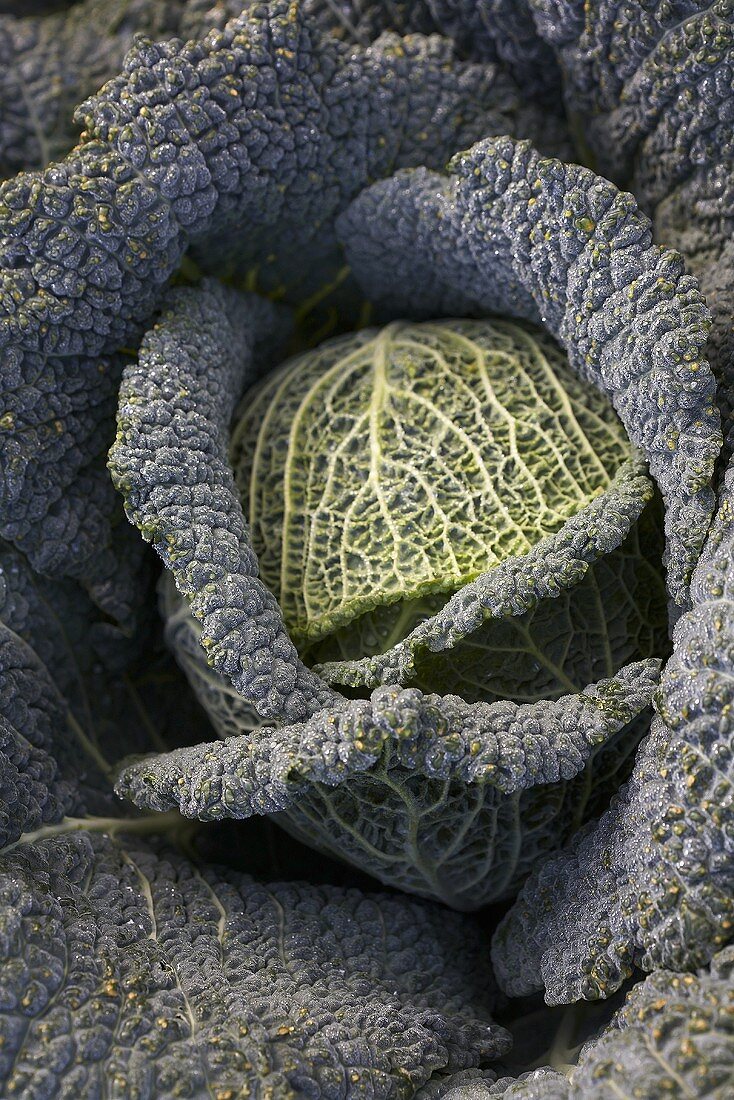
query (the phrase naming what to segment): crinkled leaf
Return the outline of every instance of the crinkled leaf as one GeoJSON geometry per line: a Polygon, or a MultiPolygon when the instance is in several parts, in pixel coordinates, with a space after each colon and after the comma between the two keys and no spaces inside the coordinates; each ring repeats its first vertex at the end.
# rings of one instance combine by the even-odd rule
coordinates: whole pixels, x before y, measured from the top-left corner
{"type": "MultiPolygon", "coordinates": [[[[522,1074],[516,1078],[493,1075],[484,1076],[474,1071],[462,1072],[448,1076],[442,1080],[431,1081],[416,1094],[416,1100],[489,1100],[493,1097],[500,1097],[504,1100],[572,1100],[582,1100],[582,1094],[573,1091],[568,1078],[559,1071],[546,1066],[522,1074]]],[[[588,1094],[588,1100],[592,1100],[594,1094],[588,1094]]]]}
{"type": "Polygon", "coordinates": [[[0,861],[0,949],[3,953],[0,1078],[4,1094],[56,1097],[102,1096],[111,1086],[144,1100],[185,1095],[202,1097],[249,1092],[286,1098],[306,1095],[331,1100],[369,1095],[387,1100],[408,1096],[434,1073],[483,1063],[506,1051],[510,1037],[489,1018],[493,990],[481,936],[464,918],[400,898],[301,884],[258,884],[245,875],[194,864],[139,837],[81,832],[17,847],[0,861]]]}
{"type": "MultiPolygon", "coordinates": [[[[20,0],[14,5],[4,4],[0,13],[0,178],[33,168],[41,168],[65,155],[79,137],[73,121],[74,108],[117,73],[136,32],[155,38],[200,38],[213,29],[222,30],[230,19],[257,5],[255,0],[83,0],[55,5],[20,0]]],[[[376,0],[301,0],[301,10],[308,23],[347,43],[366,47],[383,32],[432,34],[437,32],[454,39],[459,56],[500,64],[516,81],[527,101],[540,94],[560,120],[561,108],[559,76],[552,50],[537,36],[524,0],[496,0],[479,8],[466,0],[400,0],[386,4],[376,0]]]]}
{"type": "MultiPolygon", "coordinates": [[[[70,578],[83,584],[95,602],[127,631],[133,630],[141,614],[141,575],[145,570],[140,540],[131,539],[121,509],[104,468],[105,456],[114,434],[113,417],[124,357],[103,355],[93,360],[75,354],[59,359],[23,351],[19,341],[9,343],[2,354],[2,417],[0,421],[0,447],[2,475],[0,482],[0,535],[16,545],[36,570],[50,577],[70,578]]],[[[11,282],[7,290],[9,299],[14,294],[11,282]]]]}
{"type": "Polygon", "coordinates": [[[25,170],[43,167],[66,154],[79,137],[72,120],[75,107],[117,72],[136,32],[162,37],[178,33],[180,21],[188,5],[180,0],[79,0],[56,12],[34,12],[32,4],[20,1],[12,13],[4,3],[0,16],[0,178],[25,170]]]}
{"type": "MultiPolygon", "coordinates": [[[[170,637],[195,688],[222,736],[240,733],[221,745],[206,745],[130,768],[118,788],[142,806],[182,805],[190,817],[246,816],[287,810],[287,827],[318,847],[334,850],[386,881],[467,907],[512,893],[533,863],[607,799],[639,738],[659,661],[636,662],[578,693],[522,707],[504,700],[492,707],[390,688],[361,703],[349,704],[303,666],[285,630],[276,601],[260,580],[225,447],[232,405],[252,364],[252,352],[259,321],[269,319],[269,306],[210,283],[201,289],[176,291],[158,327],[146,338],[140,366],[128,370],[120,413],[120,436],[110,460],[114,475],[126,496],[129,513],[144,533],[154,538],[195,618],[164,589],[170,637]],[[289,723],[300,714],[315,713],[311,721],[240,735],[253,726],[253,708],[258,715],[289,723]],[[479,850],[483,853],[479,871],[468,871],[479,850]],[[518,798],[529,789],[518,824],[518,798]],[[551,796],[541,785],[556,784],[551,796]]],[[[637,474],[633,487],[644,502],[649,485],[637,474]]],[[[607,536],[628,521],[613,513],[607,536]]],[[[581,526],[577,549],[581,553],[590,540],[581,526]]]]}
{"type": "Polygon", "coordinates": [[[500,1078],[487,1091],[475,1093],[475,1096],[462,1097],[460,1092],[457,1097],[449,1093],[446,1100],[484,1100],[488,1096],[501,1097],[505,1100],[568,1100],[577,1094],[573,1092],[567,1077],[560,1071],[547,1067],[541,1067],[514,1079],[500,1078]]]}
{"type": "Polygon", "coordinates": [[[244,400],[244,412],[232,439],[232,460],[264,582],[277,597],[292,638],[304,647],[368,612],[428,594],[453,591],[506,560],[521,558],[609,487],[610,480],[630,450],[623,428],[602,395],[581,385],[570,372],[559,349],[541,333],[496,320],[394,324],[338,338],[287,362],[244,400]]]}
{"type": "Polygon", "coordinates": [[[710,968],[694,974],[659,970],[634,987],[609,1026],[598,1039],[591,1041],[581,1053],[578,1065],[571,1074],[570,1098],[598,1098],[604,1100],[654,1100],[667,1094],[696,1097],[726,1097],[734,1087],[734,954],[731,947],[714,956],[710,968]]]}
{"type": "Polygon", "coordinates": [[[555,113],[560,96],[561,74],[552,51],[539,35],[533,22],[531,8],[534,0],[483,0],[482,4],[471,0],[425,0],[437,25],[443,33],[447,33],[471,56],[476,55],[499,59],[515,78],[529,100],[536,99],[544,105],[550,117],[555,113]]]}
{"type": "Polygon", "coordinates": [[[14,752],[1,772],[3,782],[33,784],[35,802],[44,808],[34,825],[20,810],[21,797],[7,795],[9,840],[65,813],[119,814],[122,808],[112,792],[111,771],[122,755],[160,749],[202,736],[204,721],[186,685],[166,651],[152,615],[132,637],[127,637],[102,616],[81,587],[71,581],[52,581],[37,574],[13,546],[0,543],[0,628],[4,637],[0,676],[3,686],[2,717],[13,732],[14,752]],[[49,791],[46,802],[41,787],[49,791]]]}
{"type": "Polygon", "coordinates": [[[576,128],[603,174],[630,188],[653,220],[657,240],[680,249],[698,277],[712,312],[713,322],[707,353],[720,385],[719,396],[727,437],[727,453],[731,453],[734,362],[730,320],[734,306],[734,254],[731,249],[734,163],[734,24],[729,0],[685,0],[672,4],[632,5],[610,0],[596,6],[593,19],[588,18],[583,0],[531,0],[539,33],[555,50],[564,73],[567,106],[578,122],[576,128]]]}
{"type": "MultiPolygon", "coordinates": [[[[423,648],[415,658],[414,673],[406,683],[444,694],[458,694],[468,702],[512,699],[517,702],[533,702],[583,690],[585,686],[600,679],[613,677],[621,667],[643,658],[663,655],[668,648],[665,586],[660,572],[641,553],[639,535],[635,531],[618,550],[602,558],[588,571],[578,585],[553,600],[546,600],[524,615],[491,619],[453,648],[435,652],[423,648]]],[[[651,545],[660,552],[661,543],[651,545]]]]}
{"type": "MultiPolygon", "coordinates": [[[[468,909],[513,894],[531,866],[568,837],[619,783],[619,772],[636,743],[657,676],[656,660],[630,665],[613,679],[592,685],[579,694],[522,706],[512,703],[468,704],[456,697],[423,696],[415,689],[383,688],[338,710],[326,709],[306,722],[274,730],[268,728],[134,762],[122,771],[116,790],[140,806],[160,810],[178,807],[185,816],[212,819],[276,812],[280,824],[308,843],[346,859],[385,882],[468,909]]],[[[231,733],[234,700],[228,695],[222,703],[224,733],[231,733]]],[[[220,712],[215,706],[209,713],[216,723],[220,712]]]]}
{"type": "Polygon", "coordinates": [[[478,1100],[483,1100],[488,1095],[487,1091],[496,1078],[496,1072],[489,1070],[468,1069],[460,1071],[456,1074],[444,1075],[436,1075],[415,1094],[415,1100],[478,1100]]]}
{"type": "Polygon", "coordinates": [[[113,480],[124,496],[128,515],[163,558],[203,629],[201,643],[214,670],[228,679],[260,715],[299,719],[336,700],[335,692],[303,666],[285,628],[276,599],[258,577],[258,569],[228,460],[228,430],[236,400],[255,375],[256,345],[274,341],[279,317],[270,304],[254,296],[246,297],[211,282],[198,291],[183,289],[171,293],[166,314],[145,339],[138,363],[127,370],[121,389],[117,441],[109,456],[113,480]]]}
{"type": "Polygon", "coordinates": [[[710,967],[696,973],[659,970],[634,986],[610,1022],[584,1046],[574,1064],[565,1064],[565,1072],[545,1067],[510,1078],[497,1073],[497,1080],[483,1079],[479,1071],[462,1072],[429,1082],[417,1095],[428,1100],[487,1100],[491,1097],[501,1097],[505,1100],[659,1100],[661,1096],[725,1098],[734,1087],[734,952],[729,947],[713,957],[710,967]]]}
{"type": "Polygon", "coordinates": [[[528,554],[506,562],[462,588],[446,602],[430,597],[367,616],[311,649],[311,657],[324,662],[315,669],[330,682],[354,688],[373,687],[383,683],[404,683],[445,693],[456,692],[466,699],[510,698],[520,701],[557,697],[604,676],[612,676],[627,662],[654,655],[662,656],[667,648],[664,588],[659,566],[663,543],[650,509],[638,520],[652,489],[638,457],[623,464],[608,490],[566,523],[558,534],[540,541],[528,554]],[[377,650],[374,657],[356,656],[377,650]]]}
{"type": "Polygon", "coordinates": [[[64,781],[55,757],[60,731],[65,727],[65,707],[50,678],[35,654],[12,629],[0,622],[0,846],[12,842],[25,831],[31,831],[46,823],[58,821],[75,803],[75,792],[69,783],[64,781]]]}
{"type": "Polygon", "coordinates": [[[338,229],[354,272],[368,296],[392,314],[426,317],[488,311],[542,322],[568,351],[570,364],[580,376],[606,390],[633,443],[644,452],[665,500],[669,587],[674,601],[684,607],[690,574],[701,547],[714,502],[710,481],[721,441],[713,378],[704,356],[709,317],[695,280],[685,273],[680,255],[653,246],[650,224],[631,198],[586,169],[540,157],[528,144],[503,138],[483,142],[453,160],[453,174],[447,178],[422,169],[397,175],[364,191],[339,220],[338,229]]]}
{"type": "Polygon", "coordinates": [[[693,608],[676,625],[673,655],[664,672],[656,700],[660,715],[640,750],[632,778],[607,813],[559,855],[551,858],[529,881],[495,937],[495,963],[505,988],[519,994],[544,987],[549,1003],[604,996],[618,987],[634,967],[683,969],[704,963],[734,932],[734,860],[732,856],[732,776],[731,686],[734,649],[734,606],[732,589],[734,542],[734,470],[726,475],[720,507],[692,581],[693,608]]]}
{"type": "Polygon", "coordinates": [[[36,174],[21,174],[0,187],[0,352],[3,382],[0,415],[0,535],[18,545],[40,571],[82,581],[103,609],[132,630],[136,563],[116,529],[115,499],[100,462],[112,436],[112,406],[122,364],[115,350],[132,346],[189,244],[196,245],[220,275],[229,259],[248,270],[258,264],[262,285],[274,286],[287,271],[299,280],[292,258],[303,257],[319,288],[337,276],[342,263],[333,233],[333,218],[366,183],[404,164],[441,164],[452,151],[480,135],[499,102],[496,119],[503,130],[520,100],[494,67],[456,61],[447,40],[414,38],[404,44],[394,36],[365,48],[344,44],[310,24],[297,5],[278,0],[246,11],[220,32],[193,44],[139,42],[127,56],[122,73],[78,110],[86,128],[82,142],[61,161],[36,174]]]}

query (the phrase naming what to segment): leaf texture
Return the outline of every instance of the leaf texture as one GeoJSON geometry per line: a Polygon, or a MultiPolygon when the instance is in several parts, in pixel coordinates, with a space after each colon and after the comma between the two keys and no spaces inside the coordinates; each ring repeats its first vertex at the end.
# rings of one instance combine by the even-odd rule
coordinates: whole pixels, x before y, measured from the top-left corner
{"type": "Polygon", "coordinates": [[[162,37],[176,34],[186,5],[176,0],[118,0],[80,0],[61,11],[34,14],[31,4],[18,3],[13,14],[5,3],[0,14],[0,102],[2,118],[0,125],[0,178],[11,176],[18,172],[43,167],[65,155],[78,139],[78,131],[73,122],[74,108],[117,72],[136,32],[162,37]]]}
{"type": "Polygon", "coordinates": [[[71,581],[53,581],[38,575],[14,547],[0,542],[0,630],[3,640],[0,662],[0,714],[6,725],[6,757],[0,767],[0,782],[5,785],[6,843],[66,814],[118,815],[124,810],[112,790],[112,769],[124,753],[149,751],[202,736],[207,726],[183,678],[164,648],[160,630],[152,615],[131,638],[103,617],[81,587],[71,581]]]}
{"type": "Polygon", "coordinates": [[[526,884],[520,898],[496,934],[494,959],[500,981],[516,994],[544,987],[549,1003],[604,996],[618,987],[634,967],[684,969],[703,964],[734,932],[734,862],[731,843],[732,785],[732,752],[730,718],[732,639],[734,628],[731,581],[732,573],[734,468],[726,476],[719,509],[694,575],[692,586],[693,609],[675,626],[673,655],[663,673],[657,699],[658,718],[640,750],[632,778],[600,821],[575,839],[568,849],[550,860],[526,884]]]}
{"type": "Polygon", "coordinates": [[[391,615],[388,610],[367,616],[311,649],[311,657],[324,662],[314,667],[329,682],[354,688],[373,687],[386,682],[407,684],[489,701],[493,695],[518,701],[556,697],[566,691],[579,690],[594,679],[614,675],[626,662],[664,653],[667,647],[660,561],[662,545],[653,515],[643,511],[653,491],[638,455],[621,465],[608,489],[564,524],[558,533],[540,540],[528,553],[506,561],[464,586],[446,601],[433,596],[407,604],[391,615]]]}
{"type": "Polygon", "coordinates": [[[287,362],[244,399],[244,414],[232,436],[232,461],[264,581],[277,597],[295,644],[305,647],[367,612],[432,593],[452,591],[508,559],[520,559],[604,491],[630,450],[624,431],[604,397],[579,385],[556,346],[544,334],[499,321],[400,322],[338,338],[287,362]]]}
{"type": "Polygon", "coordinates": [[[452,161],[452,175],[445,177],[420,169],[399,174],[364,191],[339,220],[338,231],[355,274],[368,295],[392,314],[424,317],[489,312],[541,321],[567,350],[571,367],[583,378],[601,387],[609,396],[633,443],[644,453],[665,500],[669,588],[674,602],[685,607],[687,587],[713,508],[711,477],[720,446],[719,415],[714,402],[714,381],[704,356],[709,317],[695,280],[686,274],[680,255],[654,247],[649,223],[632,199],[586,169],[541,157],[526,143],[501,138],[485,140],[452,161]]]}
{"type": "Polygon", "coordinates": [[[255,374],[256,345],[274,341],[278,316],[268,302],[208,283],[200,292],[184,289],[172,292],[162,323],[145,338],[139,362],[127,372],[121,389],[117,441],[109,456],[113,481],[123,494],[128,515],[164,559],[204,630],[201,642],[214,669],[228,679],[261,716],[297,720],[338,699],[332,690],[303,665],[285,629],[276,599],[261,581],[228,461],[228,430],[236,400],[255,374]]]}
{"type": "MultiPolygon", "coordinates": [[[[734,1036],[732,1026],[734,991],[732,948],[728,948],[714,956],[709,968],[694,973],[659,970],[634,986],[608,1026],[584,1046],[575,1065],[567,1067],[565,1073],[545,1067],[522,1075],[515,1080],[503,1076],[492,1082],[463,1072],[449,1077],[435,1095],[451,1100],[486,1100],[493,1095],[511,1100],[658,1100],[662,1096],[725,1100],[734,1085],[734,1036]]],[[[427,1098],[434,1095],[431,1082],[424,1089],[427,1098]]]]}
{"type": "MultiPolygon", "coordinates": [[[[213,30],[222,31],[231,19],[257,6],[258,0],[76,0],[52,10],[53,4],[4,3],[0,16],[0,103],[3,107],[0,128],[0,178],[44,166],[64,156],[79,139],[73,118],[75,107],[117,74],[136,33],[158,38],[200,39],[213,30]]],[[[336,5],[332,0],[301,0],[302,19],[341,42],[365,48],[385,31],[402,35],[439,33],[451,39],[459,57],[500,65],[505,72],[500,81],[509,90],[516,81],[517,110],[532,117],[531,100],[553,93],[552,108],[558,119],[545,128],[561,132],[560,77],[552,50],[537,36],[525,0],[499,0],[478,9],[466,0],[401,0],[387,4],[374,0],[354,0],[336,5]]]]}
{"type": "Polygon", "coordinates": [[[609,0],[596,6],[593,19],[586,16],[583,0],[531,0],[537,28],[545,42],[554,48],[565,75],[565,99],[601,173],[631,189],[653,221],[657,241],[681,250],[704,291],[714,318],[707,353],[719,383],[719,404],[724,415],[727,457],[732,450],[732,402],[734,362],[730,320],[734,303],[734,257],[731,249],[734,153],[732,122],[734,115],[734,22],[730,0],[678,0],[674,3],[631,5],[609,0]]]}
{"type": "Polygon", "coordinates": [[[194,43],[139,41],[127,56],[122,72],[78,110],[78,121],[86,127],[80,144],[63,160],[38,173],[20,174],[0,187],[0,358],[3,380],[0,431],[0,536],[14,542],[44,574],[80,580],[108,615],[133,630],[137,563],[119,528],[119,506],[102,469],[102,456],[112,442],[114,398],[123,364],[118,350],[133,348],[188,246],[203,252],[220,275],[231,259],[248,271],[260,265],[262,286],[273,288],[292,267],[292,256],[306,256],[318,288],[336,278],[343,265],[332,230],[334,217],[367,182],[406,164],[443,162],[452,151],[480,135],[499,96],[498,124],[516,109],[517,95],[487,66],[455,60],[450,43],[436,39],[397,39],[357,49],[310,25],[297,5],[278,0],[253,6],[219,32],[194,43]],[[398,111],[404,125],[392,125],[398,111]]]}
{"type": "Polygon", "coordinates": [[[0,947],[3,957],[0,1077],[5,1095],[32,1095],[42,1100],[105,1097],[111,1090],[149,1100],[185,1095],[199,1099],[243,1092],[262,1098],[308,1097],[341,1100],[363,1096],[397,1100],[410,1095],[436,1071],[457,1070],[495,1058],[509,1047],[509,1036],[489,1018],[493,992],[480,935],[465,919],[406,899],[303,884],[258,884],[245,875],[199,866],[140,837],[81,832],[18,846],[0,860],[0,947]]]}
{"type": "MultiPolygon", "coordinates": [[[[522,706],[513,703],[467,704],[457,697],[423,696],[417,689],[380,688],[368,699],[321,711],[306,723],[265,729],[132,762],[121,771],[116,791],[139,806],[155,810],[178,807],[185,816],[206,820],[269,813],[301,840],[346,859],[387,883],[467,909],[514,894],[530,868],[580,825],[587,807],[619,785],[619,773],[641,730],[625,729],[648,705],[657,679],[658,662],[652,660],[628,666],[613,679],[591,685],[579,694],[522,706]]],[[[235,700],[227,694],[222,702],[223,734],[231,733],[235,700]]],[[[216,724],[221,709],[215,706],[209,713],[216,724]]]]}

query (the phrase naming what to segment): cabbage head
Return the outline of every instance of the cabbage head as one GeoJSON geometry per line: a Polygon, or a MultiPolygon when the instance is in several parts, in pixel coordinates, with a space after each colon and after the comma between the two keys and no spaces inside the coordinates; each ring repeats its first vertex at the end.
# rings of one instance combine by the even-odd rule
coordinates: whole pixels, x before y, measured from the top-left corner
{"type": "MultiPolygon", "coordinates": [[[[169,641],[225,743],[224,783],[243,782],[226,796],[227,815],[275,811],[284,828],[321,850],[338,854],[386,882],[466,908],[513,895],[531,868],[604,806],[625,775],[646,725],[660,661],[668,646],[662,527],[653,484],[606,395],[575,376],[562,349],[540,327],[504,318],[394,322],[349,333],[291,357],[246,389],[231,423],[223,421],[221,461],[257,573],[253,582],[269,601],[261,624],[202,612],[206,592],[187,597],[166,580],[161,594],[169,641]],[[225,682],[235,630],[255,669],[276,615],[289,650],[291,706],[312,694],[311,716],[297,723],[270,712],[254,680],[225,682]],[[467,863],[479,857],[479,873],[467,878],[467,863]]],[[[237,360],[246,380],[262,372],[255,339],[237,349],[214,318],[230,311],[231,327],[283,329],[284,315],[257,316],[264,303],[209,284],[203,289],[176,292],[143,360],[148,381],[153,362],[193,356],[191,328],[208,335],[193,367],[212,387],[223,360],[237,360]],[[209,347],[208,321],[218,350],[209,347]]],[[[140,449],[138,399],[122,407],[111,469],[130,498],[130,448],[140,449]]],[[[145,760],[124,772],[121,789],[148,804],[160,797],[160,783],[145,760]]],[[[188,802],[184,813],[221,817],[220,787],[208,778],[202,786],[208,804],[188,802]]],[[[166,541],[174,569],[182,554],[173,531],[166,541]]],[[[185,749],[189,778],[207,769],[185,749]]],[[[216,540],[217,521],[209,512],[207,539],[216,540]]],[[[192,380],[181,376],[181,393],[190,402],[192,380]]],[[[209,582],[210,597],[218,603],[218,584],[209,582]]]]}

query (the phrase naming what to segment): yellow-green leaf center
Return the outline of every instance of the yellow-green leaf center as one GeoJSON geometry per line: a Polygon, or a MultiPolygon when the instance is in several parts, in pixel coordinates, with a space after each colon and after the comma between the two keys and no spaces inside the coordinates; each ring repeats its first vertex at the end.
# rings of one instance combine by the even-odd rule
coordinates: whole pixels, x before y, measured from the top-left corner
{"type": "Polygon", "coordinates": [[[433,593],[448,593],[510,557],[523,555],[540,539],[556,531],[607,486],[630,446],[607,398],[572,375],[564,355],[546,334],[506,321],[453,320],[429,323],[396,322],[384,328],[349,334],[287,362],[248,397],[231,445],[233,462],[264,581],[277,596],[295,643],[306,646],[374,609],[433,593]]]}

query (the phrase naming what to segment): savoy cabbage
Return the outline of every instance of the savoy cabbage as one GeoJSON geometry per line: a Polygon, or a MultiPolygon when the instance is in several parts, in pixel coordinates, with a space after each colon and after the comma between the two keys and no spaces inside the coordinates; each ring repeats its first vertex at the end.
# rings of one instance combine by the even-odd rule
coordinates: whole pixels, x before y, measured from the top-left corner
{"type": "Polygon", "coordinates": [[[730,0],[598,0],[44,0],[0,6],[0,771],[0,1094],[19,1097],[445,1099],[729,1096],[734,1086],[734,845],[732,841],[733,434],[734,6],[730,0]]]}

